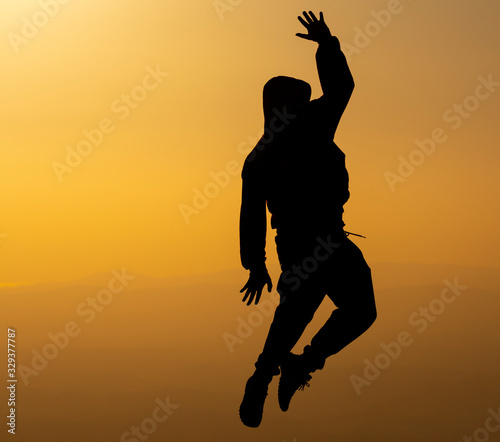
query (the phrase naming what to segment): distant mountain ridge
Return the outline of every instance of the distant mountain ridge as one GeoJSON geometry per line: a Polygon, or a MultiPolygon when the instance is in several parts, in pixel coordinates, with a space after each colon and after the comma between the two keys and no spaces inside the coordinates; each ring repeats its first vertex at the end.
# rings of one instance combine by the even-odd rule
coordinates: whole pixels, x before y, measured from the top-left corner
{"type": "MultiPolygon", "coordinates": [[[[447,278],[457,278],[461,283],[473,285],[477,288],[500,290],[500,267],[479,267],[448,264],[396,263],[370,263],[375,289],[381,289],[436,284],[440,284],[447,278]]],[[[124,269],[127,273],[135,276],[131,289],[139,289],[177,287],[185,287],[202,284],[232,285],[237,291],[246,283],[247,271],[241,268],[233,268],[205,274],[161,277],[141,274],[129,269],[124,269]]],[[[17,293],[29,291],[49,290],[64,287],[94,287],[99,288],[107,285],[108,281],[113,277],[110,268],[110,272],[102,272],[67,281],[53,282],[0,286],[0,295],[4,293],[17,293]]],[[[275,286],[280,273],[279,264],[274,263],[267,265],[275,286]]]]}

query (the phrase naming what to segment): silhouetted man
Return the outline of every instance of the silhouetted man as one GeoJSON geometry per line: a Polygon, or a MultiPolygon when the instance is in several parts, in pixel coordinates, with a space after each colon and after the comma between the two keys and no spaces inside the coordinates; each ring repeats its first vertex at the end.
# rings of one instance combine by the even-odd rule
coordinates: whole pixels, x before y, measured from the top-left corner
{"type": "Polygon", "coordinates": [[[281,373],[278,390],[279,405],[286,412],[294,392],[308,384],[313,371],[324,368],[326,359],[339,351],[366,331],[377,317],[370,269],[358,247],[347,238],[342,219],[343,206],[349,198],[348,175],[345,165],[345,156],[333,141],[334,134],[354,87],[354,82],[337,38],[332,36],[321,12],[319,21],[312,12],[304,12],[299,19],[309,33],[296,36],[319,43],[316,59],[323,96],[310,102],[311,88],[308,83],[289,77],[274,77],[266,83],[263,94],[265,134],[246,159],[242,173],[243,184],[240,223],[240,243],[242,266],[250,271],[250,277],[241,292],[245,291],[243,302],[258,304],[264,285],[271,291],[272,283],[265,264],[266,224],[266,204],[271,215],[271,226],[277,230],[276,245],[282,271],[278,284],[281,302],[277,308],[262,352],[255,365],[256,369],[246,384],[245,393],[240,409],[241,420],[247,426],[256,427],[260,424],[268,386],[273,376],[281,373]],[[300,356],[290,353],[325,296],[329,296],[337,307],[300,356]]]}

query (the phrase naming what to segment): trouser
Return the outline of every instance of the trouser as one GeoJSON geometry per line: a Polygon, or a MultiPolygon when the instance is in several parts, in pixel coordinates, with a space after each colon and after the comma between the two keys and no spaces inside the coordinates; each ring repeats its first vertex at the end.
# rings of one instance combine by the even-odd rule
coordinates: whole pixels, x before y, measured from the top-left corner
{"type": "Polygon", "coordinates": [[[310,372],[323,368],[326,358],[338,352],[357,338],[369,328],[376,318],[376,310],[371,272],[359,248],[342,233],[333,240],[331,236],[316,238],[315,244],[310,244],[285,255],[278,250],[282,271],[277,288],[280,295],[280,303],[277,307],[263,350],[254,366],[273,375],[279,374],[279,366],[295,345],[312,319],[325,296],[329,297],[337,307],[323,326],[304,350],[310,372]]]}

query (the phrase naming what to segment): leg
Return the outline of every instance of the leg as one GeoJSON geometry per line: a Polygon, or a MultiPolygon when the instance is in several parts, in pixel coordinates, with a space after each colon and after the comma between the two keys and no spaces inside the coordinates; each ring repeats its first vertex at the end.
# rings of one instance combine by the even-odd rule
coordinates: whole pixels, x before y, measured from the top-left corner
{"type": "Polygon", "coordinates": [[[244,397],[239,410],[240,417],[245,426],[256,427],[260,425],[266,396],[268,391],[268,386],[274,375],[280,374],[279,367],[287,357],[309,323],[325,295],[317,286],[313,275],[298,284],[287,284],[287,274],[284,270],[281,276],[278,285],[281,301],[276,310],[263,350],[256,363],[256,370],[247,382],[244,397]]]}
{"type": "Polygon", "coordinates": [[[371,275],[371,271],[358,247],[347,238],[341,247],[331,257],[327,267],[327,272],[322,276],[327,294],[337,306],[328,320],[312,340],[311,345],[304,348],[304,354],[313,370],[323,368],[326,358],[338,352],[356,339],[368,329],[376,319],[376,309],[371,275]]]}
{"type": "Polygon", "coordinates": [[[284,359],[290,352],[300,338],[306,327],[311,321],[317,309],[323,300],[325,295],[324,291],[317,284],[317,275],[311,274],[307,279],[291,278],[288,270],[284,270],[280,277],[278,288],[281,299],[280,305],[276,309],[274,317],[262,352],[255,365],[258,369],[262,369],[275,375],[279,374],[279,367],[284,359]]]}

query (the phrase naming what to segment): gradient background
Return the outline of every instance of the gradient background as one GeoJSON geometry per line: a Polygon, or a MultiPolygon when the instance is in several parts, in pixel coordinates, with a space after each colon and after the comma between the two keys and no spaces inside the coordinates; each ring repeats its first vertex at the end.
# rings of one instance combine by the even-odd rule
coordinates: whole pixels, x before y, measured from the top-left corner
{"type": "MultiPolygon", "coordinates": [[[[2,218],[0,224],[2,327],[15,327],[18,333],[18,363],[29,367],[34,353],[51,342],[47,334],[61,331],[72,320],[83,330],[37,375],[18,385],[18,441],[120,441],[124,432],[151,416],[157,398],[170,397],[179,407],[147,440],[383,441],[455,441],[483,426],[489,408],[500,407],[497,344],[500,334],[497,322],[500,255],[499,208],[498,89],[454,127],[442,115],[474,94],[481,75],[500,82],[500,6],[493,2],[404,0],[385,28],[373,28],[374,14],[388,7],[388,2],[264,1],[221,2],[203,1],[71,1],[59,7],[33,37],[16,47],[11,33],[22,35],[22,24],[40,14],[42,1],[2,0],[0,8],[0,27],[2,36],[0,166],[2,218]],[[270,314],[232,354],[221,336],[237,332],[238,320],[259,309],[242,305],[238,291],[248,276],[239,266],[238,223],[241,184],[238,172],[187,223],[180,209],[214,181],[209,173],[240,166],[263,129],[261,97],[263,83],[275,75],[290,75],[311,82],[314,99],[321,94],[314,59],[316,44],[293,36],[304,30],[295,17],[304,9],[324,12],[327,23],[346,51],[357,86],[334,139],[346,155],[352,197],[345,207],[346,229],[368,237],[356,240],[372,268],[380,316],[371,330],[329,364],[286,414],[281,413],[271,390],[262,427],[253,431],[240,424],[237,412],[244,385],[267,332],[270,314]],[[393,340],[405,329],[416,339],[359,398],[349,382],[350,373],[362,374],[364,359],[372,360],[380,351],[379,343],[393,340]],[[444,280],[456,279],[468,289],[421,335],[408,324],[408,316],[440,295],[444,280]],[[73,148],[84,138],[82,131],[96,129],[102,117],[111,119],[115,129],[71,172],[58,179],[52,163],[65,161],[67,145],[73,148]],[[124,268],[136,278],[87,324],[76,308],[108,285],[112,270],[124,268]],[[429,139],[435,128],[442,128],[447,138],[402,182],[389,186],[386,172],[397,173],[402,158],[408,160],[416,148],[415,140],[429,139]],[[149,66],[170,74],[122,119],[111,105],[141,83],[149,66]],[[374,33],[360,49],[359,29],[374,33]]],[[[267,257],[275,283],[279,274],[271,230],[267,257]]],[[[325,305],[315,319],[319,325],[332,305],[325,305]]],[[[490,440],[500,440],[500,433],[490,434],[490,440]]]]}

